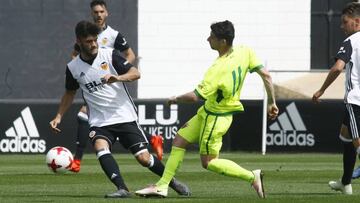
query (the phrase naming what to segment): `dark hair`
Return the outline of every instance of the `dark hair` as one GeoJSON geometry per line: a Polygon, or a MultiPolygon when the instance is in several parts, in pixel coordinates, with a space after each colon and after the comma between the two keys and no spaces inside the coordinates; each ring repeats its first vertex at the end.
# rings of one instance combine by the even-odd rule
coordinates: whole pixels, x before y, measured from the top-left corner
{"type": "Polygon", "coordinates": [[[350,2],[352,3],[348,3],[342,11],[342,15],[347,15],[351,17],[360,17],[360,3],[356,2],[350,2]]]}
{"type": "Polygon", "coordinates": [[[94,23],[87,21],[81,21],[76,25],[75,29],[75,33],[77,38],[85,38],[89,36],[94,36],[98,35],[101,31],[100,27],[99,27],[94,23]]]}
{"type": "Polygon", "coordinates": [[[99,5],[106,7],[104,8],[107,8],[106,2],[103,0],[93,0],[90,4],[90,8],[94,8],[92,7],[99,5]]]}
{"type": "Polygon", "coordinates": [[[73,47],[73,48],[76,52],[80,53],[80,47],[76,42],[73,47]]]}
{"type": "Polygon", "coordinates": [[[226,20],[227,21],[218,22],[214,23],[210,26],[213,33],[218,39],[225,39],[227,44],[231,46],[233,42],[233,40],[235,36],[235,32],[233,24],[230,21],[226,20]]]}

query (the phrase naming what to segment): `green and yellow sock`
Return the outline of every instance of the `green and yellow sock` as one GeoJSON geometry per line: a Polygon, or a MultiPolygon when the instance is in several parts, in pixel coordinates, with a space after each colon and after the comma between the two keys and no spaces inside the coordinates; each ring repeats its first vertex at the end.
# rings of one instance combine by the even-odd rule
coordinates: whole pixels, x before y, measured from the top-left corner
{"type": "Polygon", "coordinates": [[[231,177],[239,178],[246,181],[251,183],[254,179],[254,174],[250,171],[243,168],[234,162],[230,160],[222,159],[212,159],[208,164],[208,165],[207,169],[216,173],[231,177]]]}
{"type": "Polygon", "coordinates": [[[174,177],[177,170],[180,166],[183,160],[184,155],[186,150],[185,149],[173,146],[169,157],[166,163],[164,172],[161,178],[156,184],[156,186],[161,187],[168,187],[168,186],[170,182],[173,178],[174,177]]]}

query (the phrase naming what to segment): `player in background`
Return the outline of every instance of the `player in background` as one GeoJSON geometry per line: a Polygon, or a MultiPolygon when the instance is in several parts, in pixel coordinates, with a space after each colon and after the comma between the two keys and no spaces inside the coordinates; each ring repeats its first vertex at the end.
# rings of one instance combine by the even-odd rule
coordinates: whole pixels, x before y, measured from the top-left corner
{"type": "Polygon", "coordinates": [[[345,93],[344,99],[345,113],[341,127],[339,137],[343,144],[343,174],[341,180],[335,181],[330,181],[329,185],[331,189],[336,190],[348,195],[352,194],[351,178],[356,160],[356,154],[360,155],[360,142],[359,138],[360,122],[360,56],[358,51],[360,47],[360,3],[350,3],[342,10],[341,23],[341,27],[347,37],[343,42],[335,58],[335,63],[331,68],[324,82],[319,90],[314,93],[312,100],[316,103],[320,102],[320,98],[326,90],[344,69],[346,70],[345,93]]]}
{"type": "MultiPolygon", "coordinates": [[[[130,63],[135,64],[136,56],[124,37],[121,33],[111,28],[106,22],[108,15],[107,6],[105,1],[101,0],[94,0],[90,3],[91,13],[93,20],[102,30],[98,37],[98,43],[100,47],[106,47],[113,48],[119,50],[122,54],[130,63]]],[[[74,172],[79,172],[84,151],[86,147],[88,140],[89,128],[87,111],[85,105],[81,107],[81,108],[78,114],[78,126],[76,144],[76,149],[73,162],[70,170],[74,172]]],[[[146,134],[147,138],[150,142],[154,151],[159,159],[162,160],[163,150],[163,139],[161,136],[153,135],[146,134]]],[[[73,58],[77,56],[79,52],[77,45],[74,45],[74,50],[72,54],[73,58]]]]}
{"type": "MultiPolygon", "coordinates": [[[[90,124],[90,130],[89,137],[91,140],[99,162],[104,172],[111,182],[117,187],[117,191],[106,195],[105,197],[112,198],[119,198],[130,197],[131,195],[121,175],[118,165],[111,152],[113,144],[118,140],[125,149],[129,150],[140,164],[159,176],[163,175],[164,169],[164,165],[155,157],[148,153],[147,146],[148,142],[139,124],[135,106],[131,97],[128,92],[124,83],[133,81],[140,78],[140,73],[136,67],[123,58],[118,50],[109,48],[99,48],[97,42],[97,37],[100,32],[100,28],[96,24],[86,21],[81,21],[76,26],[75,30],[77,43],[80,49],[80,54],[67,64],[66,73],[65,92],[62,97],[57,114],[50,122],[51,129],[55,132],[61,132],[58,126],[61,122],[63,116],[71,105],[75,96],[77,89],[81,88],[89,113],[88,123],[90,124]]],[[[190,189],[185,185],[172,178],[170,186],[180,195],[190,196],[190,189]]]]}
{"type": "MultiPolygon", "coordinates": [[[[198,109],[197,114],[181,127],[172,143],[172,149],[166,164],[164,173],[161,178],[156,184],[135,192],[139,196],[155,196],[166,197],[168,193],[168,186],[182,162],[185,154],[186,148],[189,144],[199,143],[200,157],[203,168],[216,173],[235,178],[249,182],[261,198],[265,197],[262,178],[262,170],[256,170],[250,171],[243,168],[233,161],[219,158],[219,154],[222,144],[222,138],[228,130],[232,122],[233,114],[242,112],[244,109],[240,101],[240,94],[244,80],[248,72],[256,72],[263,80],[268,96],[268,114],[271,119],[275,119],[278,113],[278,108],[276,105],[274,91],[270,74],[263,66],[252,49],[245,46],[232,46],[235,33],[233,25],[229,20],[212,24],[210,36],[207,39],[212,49],[218,52],[219,56],[205,74],[203,79],[195,90],[178,96],[169,97],[168,103],[173,104],[183,102],[197,102],[200,100],[205,100],[205,104],[198,109]]],[[[210,187],[217,187],[213,185],[210,187]]]]}

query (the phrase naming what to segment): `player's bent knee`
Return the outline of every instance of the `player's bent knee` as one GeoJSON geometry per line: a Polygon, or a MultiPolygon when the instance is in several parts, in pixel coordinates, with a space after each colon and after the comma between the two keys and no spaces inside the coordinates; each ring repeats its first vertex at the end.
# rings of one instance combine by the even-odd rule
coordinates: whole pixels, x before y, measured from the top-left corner
{"type": "Polygon", "coordinates": [[[208,166],[209,164],[212,160],[217,158],[219,156],[215,155],[201,155],[201,162],[202,166],[204,169],[208,169],[208,166]]]}
{"type": "Polygon", "coordinates": [[[149,153],[147,149],[144,149],[135,154],[134,155],[137,160],[142,166],[147,167],[151,167],[153,164],[154,160],[153,156],[149,153]]]}
{"type": "Polygon", "coordinates": [[[104,139],[100,137],[96,137],[92,140],[93,142],[93,146],[96,152],[97,151],[98,151],[105,148],[109,149],[111,145],[111,143],[107,140],[104,139]]]}
{"type": "Polygon", "coordinates": [[[183,148],[185,149],[189,144],[189,142],[182,137],[178,134],[177,134],[174,139],[172,143],[172,146],[183,148]]]}
{"type": "Polygon", "coordinates": [[[107,154],[111,154],[111,151],[107,148],[102,148],[104,149],[100,149],[96,151],[96,155],[98,159],[102,156],[106,155],[107,154]]]}
{"type": "Polygon", "coordinates": [[[208,167],[208,162],[202,162],[202,167],[205,169],[209,168],[208,167]]]}

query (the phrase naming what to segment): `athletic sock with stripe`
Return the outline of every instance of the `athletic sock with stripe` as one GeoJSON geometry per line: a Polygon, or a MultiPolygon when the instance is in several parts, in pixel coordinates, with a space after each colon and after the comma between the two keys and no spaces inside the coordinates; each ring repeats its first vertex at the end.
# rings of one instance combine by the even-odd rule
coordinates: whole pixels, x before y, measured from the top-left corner
{"type": "Polygon", "coordinates": [[[124,181],[120,173],[119,167],[118,166],[115,160],[112,155],[113,154],[105,154],[101,156],[98,159],[103,170],[112,183],[116,185],[118,189],[122,188],[128,191],[128,189],[124,182],[124,181]]]}

